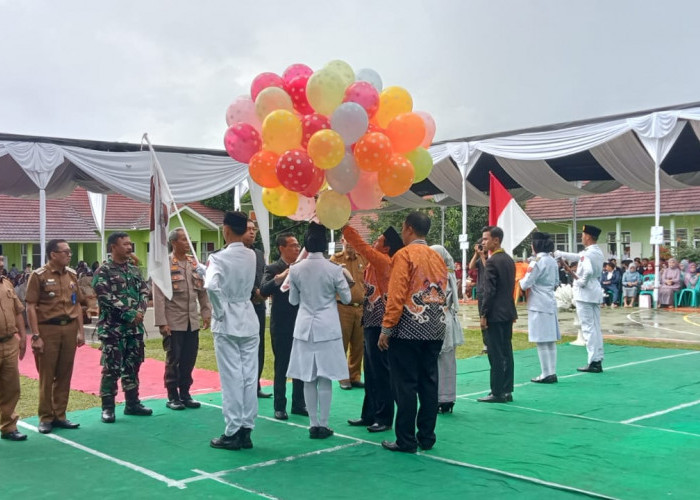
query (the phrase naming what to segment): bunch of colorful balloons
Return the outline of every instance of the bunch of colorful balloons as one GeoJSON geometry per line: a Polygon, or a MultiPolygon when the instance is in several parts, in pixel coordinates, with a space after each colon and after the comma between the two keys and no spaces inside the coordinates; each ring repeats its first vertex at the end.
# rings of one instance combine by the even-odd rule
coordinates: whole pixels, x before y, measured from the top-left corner
{"type": "Polygon", "coordinates": [[[293,64],[280,75],[268,72],[258,75],[252,82],[250,95],[237,98],[226,111],[227,128],[224,141],[227,152],[235,160],[249,165],[250,178],[262,187],[262,201],[271,213],[297,220],[309,220],[315,217],[328,228],[337,229],[346,223],[352,211],[378,208],[383,196],[397,196],[406,192],[412,184],[426,179],[434,166],[428,150],[435,134],[435,122],[427,112],[413,111],[413,99],[407,90],[397,86],[383,88],[380,74],[370,69],[353,70],[345,61],[335,60],[316,72],[304,64],[293,64]]]}

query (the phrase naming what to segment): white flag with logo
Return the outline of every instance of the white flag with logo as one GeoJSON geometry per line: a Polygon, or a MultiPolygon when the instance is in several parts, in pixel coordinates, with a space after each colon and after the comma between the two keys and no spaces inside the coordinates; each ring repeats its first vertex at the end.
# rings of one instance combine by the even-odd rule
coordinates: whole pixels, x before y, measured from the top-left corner
{"type": "Polygon", "coordinates": [[[152,279],[152,283],[157,286],[169,301],[172,297],[172,285],[170,271],[170,264],[168,248],[168,239],[170,211],[174,204],[165,176],[155,156],[155,152],[151,149],[153,160],[151,168],[150,207],[150,229],[148,263],[148,276],[152,279]]]}

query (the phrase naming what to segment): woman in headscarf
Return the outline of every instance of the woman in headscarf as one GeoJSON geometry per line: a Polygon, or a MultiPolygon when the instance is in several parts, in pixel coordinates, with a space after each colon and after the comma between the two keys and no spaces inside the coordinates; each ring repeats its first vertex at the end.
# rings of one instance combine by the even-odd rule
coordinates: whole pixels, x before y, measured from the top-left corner
{"type": "Polygon", "coordinates": [[[684,275],[684,282],[685,288],[692,289],[696,286],[698,279],[697,264],[694,262],[689,262],[686,271],[684,275]]]}
{"type": "Polygon", "coordinates": [[[541,374],[530,381],[537,383],[550,384],[558,382],[556,371],[556,362],[557,358],[556,343],[561,337],[558,324],[557,307],[554,291],[558,284],[558,266],[556,261],[548,252],[553,249],[553,244],[547,233],[534,232],[532,236],[532,248],[536,258],[530,262],[526,276],[519,281],[520,287],[524,290],[530,290],[527,303],[528,311],[528,341],[536,343],[541,366],[541,374]]]}
{"type": "Polygon", "coordinates": [[[674,293],[680,289],[681,285],[681,272],[676,259],[672,258],[668,260],[668,267],[661,272],[660,286],[658,294],[658,302],[660,306],[674,307],[673,306],[674,293]]]}
{"type": "Polygon", "coordinates": [[[454,259],[442,245],[432,245],[431,248],[437,252],[443,259],[448,271],[448,284],[446,292],[446,329],[442,347],[438,359],[438,413],[444,413],[452,412],[456,397],[456,347],[464,343],[463,331],[457,315],[459,302],[454,259]]]}
{"type": "Polygon", "coordinates": [[[348,378],[348,367],[343,346],[342,333],[337,306],[336,295],[344,305],[351,301],[351,292],[342,267],[325,259],[323,253],[328,246],[325,227],[311,222],[306,234],[304,244],[309,257],[289,267],[289,302],[293,305],[299,305],[293,336],[293,343],[287,377],[304,381],[304,396],[310,421],[309,436],[313,439],[322,439],[332,436],[333,432],[328,425],[332,394],[332,380],[343,380],[348,378]]]}
{"type": "Polygon", "coordinates": [[[623,307],[633,307],[635,299],[639,291],[639,287],[641,286],[642,278],[637,269],[636,264],[631,263],[622,278],[623,303],[623,307]]]}

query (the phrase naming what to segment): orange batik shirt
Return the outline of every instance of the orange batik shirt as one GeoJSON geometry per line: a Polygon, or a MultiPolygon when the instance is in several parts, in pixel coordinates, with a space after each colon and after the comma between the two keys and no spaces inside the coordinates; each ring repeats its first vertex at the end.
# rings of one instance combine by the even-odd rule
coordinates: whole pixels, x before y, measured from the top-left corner
{"type": "Polygon", "coordinates": [[[392,259],[392,267],[385,313],[382,325],[382,333],[399,339],[416,340],[443,340],[446,326],[446,292],[448,284],[448,273],[442,257],[428,246],[423,240],[416,240],[397,252],[392,259]]]}
{"type": "Polygon", "coordinates": [[[386,296],[388,289],[391,270],[391,257],[377,250],[365,241],[354,228],[347,226],[343,230],[343,235],[350,245],[355,248],[356,252],[364,257],[369,263],[365,269],[364,277],[365,293],[362,323],[364,327],[380,327],[384,316],[386,296]]]}

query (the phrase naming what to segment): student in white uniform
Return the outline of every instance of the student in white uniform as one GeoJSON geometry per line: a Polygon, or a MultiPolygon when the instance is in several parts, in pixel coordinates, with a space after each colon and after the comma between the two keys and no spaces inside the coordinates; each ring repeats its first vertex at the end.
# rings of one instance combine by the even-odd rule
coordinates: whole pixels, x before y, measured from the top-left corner
{"type": "Polygon", "coordinates": [[[578,254],[559,252],[555,252],[555,257],[561,257],[569,261],[578,260],[578,265],[575,273],[571,273],[574,279],[573,286],[574,298],[583,336],[586,342],[588,354],[588,364],[576,370],[583,372],[599,373],[603,371],[602,362],[604,355],[602,332],[600,322],[600,307],[603,297],[603,292],[600,282],[604,258],[602,251],[596,243],[602,229],[589,225],[584,225],[582,229],[582,239],[585,249],[578,254]]]}
{"type": "Polygon", "coordinates": [[[255,279],[256,259],[254,251],[243,245],[253,228],[248,228],[248,218],[243,212],[227,212],[224,218],[223,234],[226,244],[225,248],[210,255],[206,270],[205,285],[212,308],[212,319],[211,328],[214,338],[215,353],[221,381],[223,414],[225,422],[224,434],[211,440],[210,445],[215,448],[235,450],[252,448],[251,433],[254,427],[258,409],[257,393],[259,324],[251,299],[255,279]]]}
{"type": "Polygon", "coordinates": [[[345,305],[351,301],[351,292],[341,267],[325,259],[323,253],[327,246],[326,227],[311,222],[306,234],[304,245],[309,254],[306,259],[290,267],[289,280],[289,303],[299,307],[294,329],[292,351],[287,376],[304,381],[304,396],[310,420],[310,439],[324,439],[334,434],[328,425],[332,394],[332,380],[348,380],[349,374],[343,344],[336,295],[345,305]]]}
{"type": "Polygon", "coordinates": [[[536,343],[541,367],[541,375],[530,380],[535,383],[550,384],[557,382],[556,367],[557,354],[555,342],[561,338],[558,322],[557,307],[554,291],[559,282],[558,273],[558,264],[548,251],[553,250],[553,244],[547,233],[534,232],[532,236],[532,247],[535,257],[530,263],[525,277],[520,280],[520,287],[524,290],[529,290],[527,302],[528,314],[528,341],[536,343]]]}

